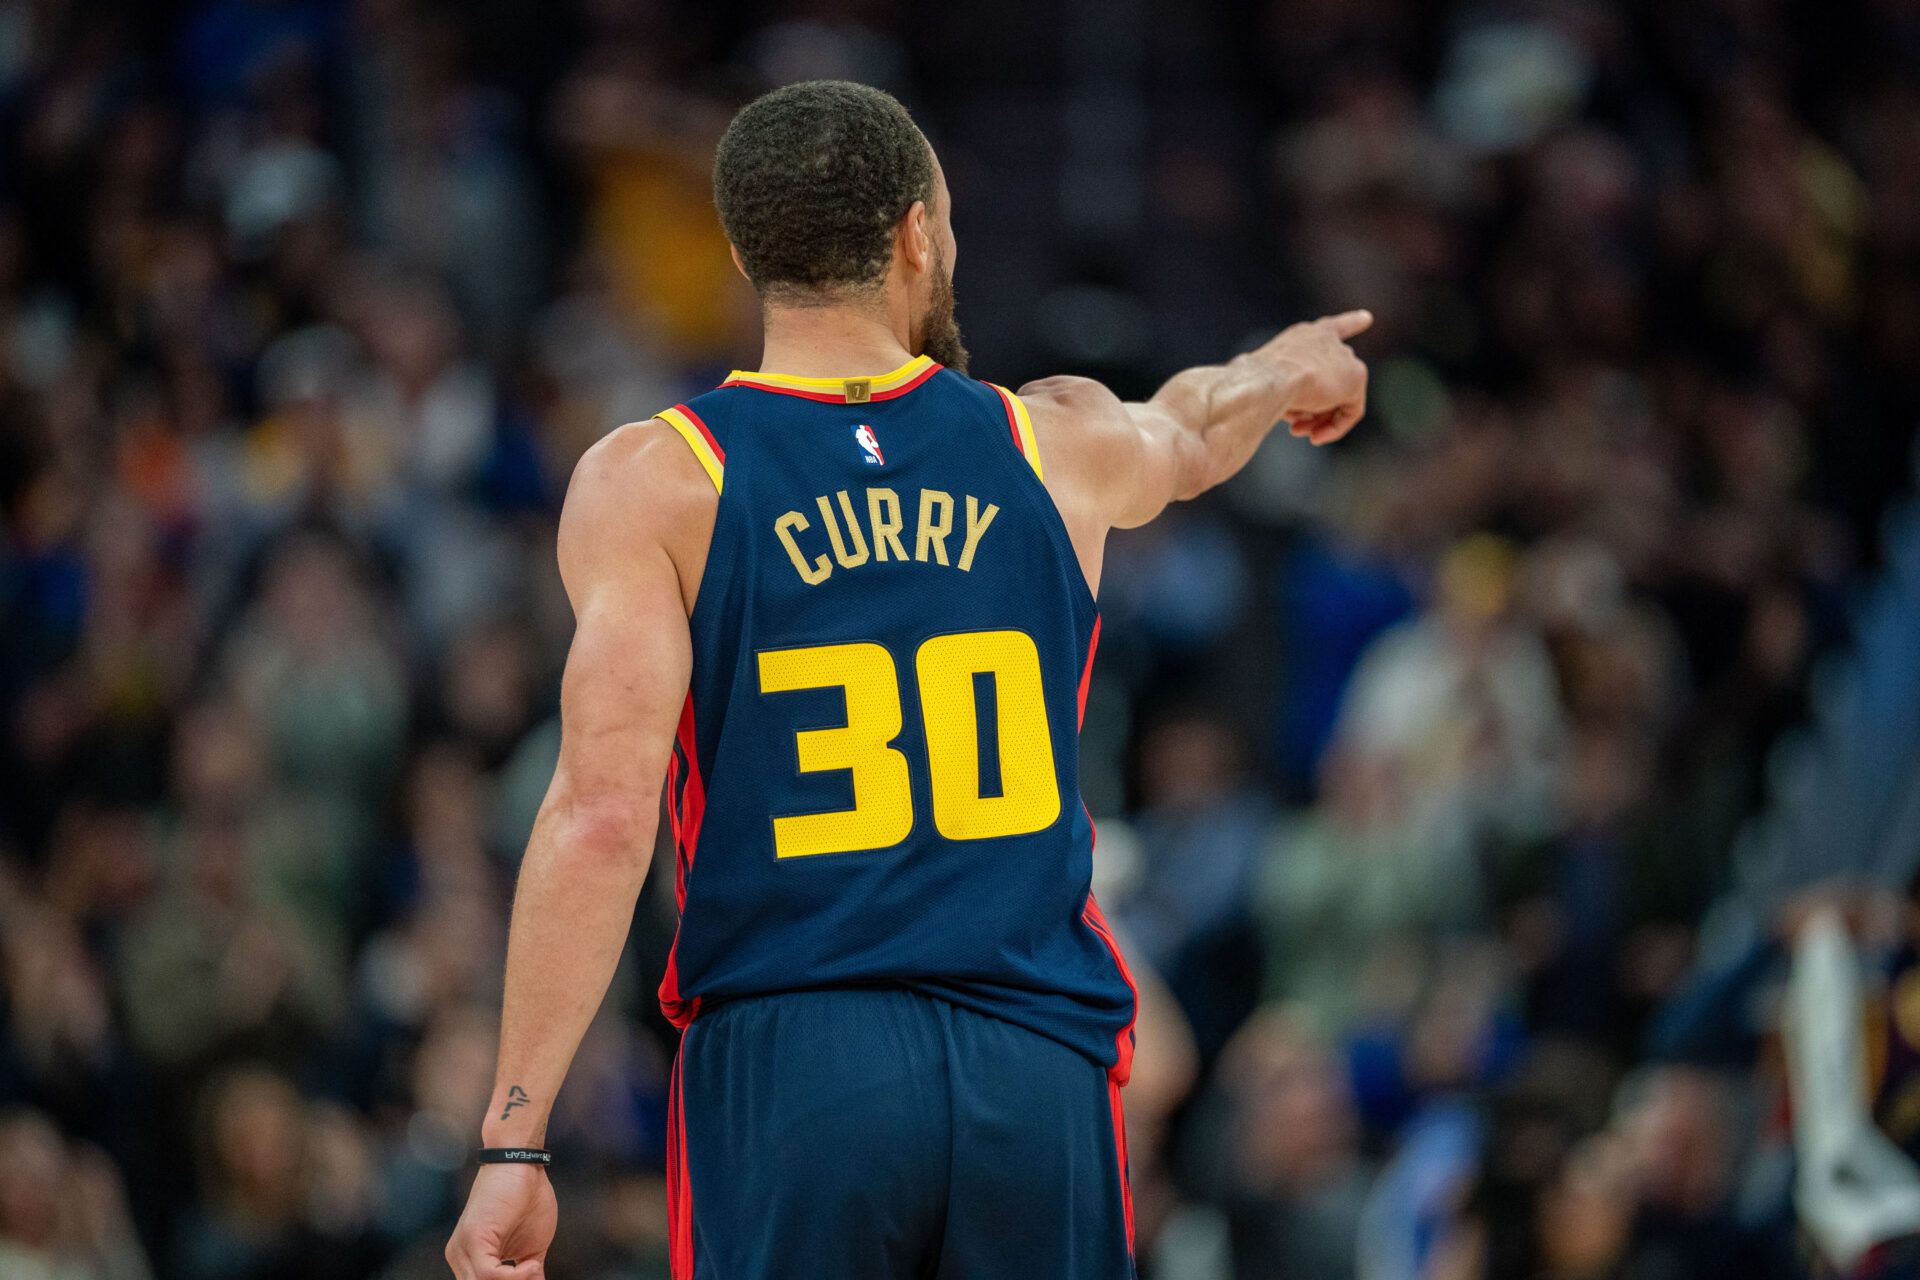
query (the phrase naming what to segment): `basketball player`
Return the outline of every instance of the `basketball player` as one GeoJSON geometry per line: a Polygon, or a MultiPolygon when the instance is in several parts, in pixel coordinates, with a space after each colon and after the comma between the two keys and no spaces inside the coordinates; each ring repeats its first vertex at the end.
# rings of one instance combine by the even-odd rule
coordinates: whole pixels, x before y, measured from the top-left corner
{"type": "Polygon", "coordinates": [[[671,1078],[668,1171],[672,1271],[677,1280],[1118,1280],[1134,1273],[1120,1092],[1133,1054],[1134,984],[1089,885],[1094,829],[1080,799],[1076,741],[1099,631],[1096,597],[1107,530],[1136,526],[1234,475],[1279,420],[1316,445],[1339,440],[1363,414],[1367,371],[1345,342],[1371,323],[1360,311],[1293,326],[1254,352],[1176,375],[1147,403],[1124,403],[1095,381],[1061,376],[1011,390],[971,379],[953,315],[950,194],[930,146],[894,98],[855,84],[816,81],[774,91],[741,110],[717,148],[715,198],[736,262],[765,303],[763,368],[609,435],[582,458],[563,509],[557,554],[578,621],[562,689],[562,753],[520,874],[509,943],[498,1075],[470,1200],[446,1252],[459,1280],[541,1277],[558,1211],[542,1145],[554,1098],[618,962],[653,845],[662,776],[675,838],[680,925],[659,996],[683,1037],[671,1078]]]}

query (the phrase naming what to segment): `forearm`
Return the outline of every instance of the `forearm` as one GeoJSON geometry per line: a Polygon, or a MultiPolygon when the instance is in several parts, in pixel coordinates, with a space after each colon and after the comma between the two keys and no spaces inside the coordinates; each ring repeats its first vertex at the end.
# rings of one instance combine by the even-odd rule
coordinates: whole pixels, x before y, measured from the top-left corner
{"type": "Polygon", "coordinates": [[[571,804],[550,799],[535,828],[519,878],[510,926],[498,1066],[494,1091],[481,1131],[485,1146],[542,1145],[553,1103],[578,1045],[604,997],[623,950],[652,849],[658,815],[651,807],[571,804]]]}
{"type": "Polygon", "coordinates": [[[1178,461],[1174,498],[1188,500],[1239,472],[1285,413],[1293,397],[1297,368],[1256,351],[1237,356],[1225,364],[1189,368],[1173,376],[1154,395],[1148,405],[1164,414],[1182,435],[1174,444],[1178,461]]]}

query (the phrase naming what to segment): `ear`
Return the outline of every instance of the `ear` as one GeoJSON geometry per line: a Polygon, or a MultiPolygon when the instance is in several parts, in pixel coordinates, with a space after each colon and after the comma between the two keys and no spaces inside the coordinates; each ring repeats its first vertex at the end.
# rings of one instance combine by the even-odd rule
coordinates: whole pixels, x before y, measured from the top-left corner
{"type": "Polygon", "coordinates": [[[902,218],[898,233],[898,241],[906,261],[916,272],[927,272],[931,267],[934,254],[934,242],[930,225],[930,216],[925,202],[916,200],[902,218]]]}
{"type": "Polygon", "coordinates": [[[751,278],[748,273],[738,248],[730,243],[729,247],[731,259],[740,275],[751,284],[751,278]]]}

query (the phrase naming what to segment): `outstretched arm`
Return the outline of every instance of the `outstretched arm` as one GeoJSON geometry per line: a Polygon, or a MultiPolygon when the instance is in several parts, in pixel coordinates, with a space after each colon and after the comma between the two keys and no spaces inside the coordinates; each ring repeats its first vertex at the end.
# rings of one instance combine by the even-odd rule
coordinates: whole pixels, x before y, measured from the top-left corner
{"type": "MultiPolygon", "coordinates": [[[[521,867],[510,925],[498,1070],[481,1137],[484,1146],[543,1146],[549,1114],[570,1062],[603,998],[621,954],[655,840],[660,789],[692,665],[682,581],[668,550],[675,507],[658,493],[664,471],[693,463],[679,442],[664,438],[664,428],[626,428],[590,450],[576,472],[561,520],[558,559],[577,622],[562,686],[561,754],[521,867]]],[[[446,1254],[459,1280],[520,1280],[542,1276],[557,1212],[545,1171],[533,1165],[482,1166],[446,1254]]]]}
{"type": "Polygon", "coordinates": [[[1047,470],[1048,487],[1067,522],[1085,565],[1092,548],[1091,579],[1097,580],[1098,548],[1108,529],[1145,524],[1172,502],[1194,497],[1240,471],[1276,423],[1287,420],[1293,434],[1319,446],[1341,439],[1364,414],[1368,369],[1346,342],[1372,325],[1370,312],[1354,311],[1291,326],[1259,348],[1218,365],[1194,367],[1175,375],[1147,402],[1123,402],[1100,383],[1079,377],[1048,378],[1022,387],[1019,393],[1032,415],[1047,470]]]}

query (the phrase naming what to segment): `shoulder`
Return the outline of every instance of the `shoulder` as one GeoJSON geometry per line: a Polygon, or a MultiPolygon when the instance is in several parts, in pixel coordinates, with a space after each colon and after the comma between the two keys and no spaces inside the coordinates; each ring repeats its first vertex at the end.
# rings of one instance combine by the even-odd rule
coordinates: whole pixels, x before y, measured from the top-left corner
{"type": "Polygon", "coordinates": [[[1116,394],[1097,380],[1075,376],[1052,376],[1023,384],[1016,393],[1030,418],[1034,435],[1051,474],[1074,486],[1111,480],[1114,468],[1128,463],[1119,451],[1133,433],[1126,407],[1116,394]]]}
{"type": "Polygon", "coordinates": [[[1037,414],[1044,413],[1052,417],[1098,416],[1122,411],[1122,403],[1117,395],[1099,381],[1081,376],[1055,375],[1025,383],[1018,390],[1019,397],[1037,414]]]}
{"type": "Polygon", "coordinates": [[[1092,379],[1074,376],[1052,376],[1028,382],[1017,387],[947,369],[941,383],[963,390],[989,404],[1000,405],[1010,398],[1018,401],[1031,412],[1053,414],[1096,411],[1109,404],[1118,406],[1120,402],[1104,385],[1092,379]]]}
{"type": "Polygon", "coordinates": [[[1025,383],[1015,391],[995,383],[967,380],[1013,420],[1021,420],[1034,434],[1049,465],[1057,454],[1069,468],[1084,450],[1083,443],[1089,436],[1097,437],[1125,421],[1125,406],[1108,388],[1093,379],[1071,376],[1053,376],[1025,383]]]}
{"type": "Polygon", "coordinates": [[[697,506],[703,489],[709,509],[716,492],[714,484],[671,422],[658,416],[615,428],[586,451],[576,466],[570,483],[566,507],[584,517],[640,524],[655,524],[659,515],[687,505],[697,506]]]}
{"type": "Polygon", "coordinates": [[[1098,588],[1105,533],[1111,524],[1112,493],[1131,487],[1138,464],[1137,451],[1127,447],[1135,436],[1125,404],[1102,383],[1085,377],[1055,376],[1024,383],[1015,394],[1028,422],[1034,446],[1044,468],[1041,476],[1073,543],[1089,585],[1098,588]]]}
{"type": "Polygon", "coordinates": [[[613,566],[657,546],[685,569],[694,558],[703,559],[718,499],[718,487],[678,429],[660,416],[618,427],[587,449],[573,471],[561,517],[558,546],[563,577],[569,580],[613,566]]]}
{"type": "Polygon", "coordinates": [[[1131,426],[1125,405],[1113,391],[1094,379],[1075,376],[1052,376],[1023,384],[1016,393],[1029,414],[1043,453],[1065,470],[1089,468],[1099,472],[1111,464],[1110,451],[1115,440],[1131,426]]]}

